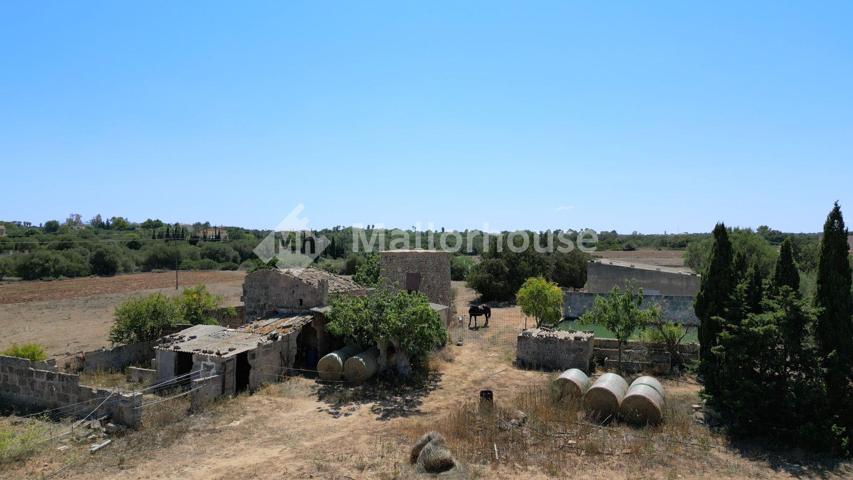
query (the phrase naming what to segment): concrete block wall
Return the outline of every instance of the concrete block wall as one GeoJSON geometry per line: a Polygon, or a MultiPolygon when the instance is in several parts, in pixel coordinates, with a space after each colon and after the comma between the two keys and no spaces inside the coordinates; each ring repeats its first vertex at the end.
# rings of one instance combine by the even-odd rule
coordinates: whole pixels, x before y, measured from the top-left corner
{"type": "Polygon", "coordinates": [[[595,261],[587,263],[587,282],[585,286],[586,290],[593,293],[609,293],[614,287],[625,288],[629,282],[636,287],[642,288],[650,293],[661,295],[694,296],[698,293],[701,281],[700,276],[695,274],[660,270],[656,270],[652,268],[633,268],[627,265],[615,264],[610,264],[605,261],[595,261]]]}
{"type": "Polygon", "coordinates": [[[142,393],[124,393],[80,385],[78,375],[40,369],[28,360],[14,357],[0,356],[0,403],[26,411],[38,411],[57,408],[82,402],[90,402],[85,404],[81,404],[81,408],[69,409],[76,415],[82,417],[97,409],[90,418],[108,415],[114,422],[133,427],[138,426],[141,416],[142,393]]]}
{"type": "Polygon", "coordinates": [[[533,368],[558,369],[563,370],[571,368],[576,368],[589,372],[590,361],[592,358],[595,339],[593,333],[580,332],[554,331],[534,328],[522,331],[517,338],[517,363],[521,366],[525,366],[533,368]]]}
{"type": "MultiPolygon", "coordinates": [[[[692,326],[697,326],[699,322],[694,310],[694,297],[688,296],[658,295],[643,295],[642,308],[648,308],[652,306],[661,306],[662,318],[667,321],[692,326]]],[[[592,307],[596,296],[607,296],[607,293],[595,293],[564,290],[564,299],[563,312],[566,318],[576,319],[592,307]]]]}
{"type": "Polygon", "coordinates": [[[442,251],[420,250],[389,250],[380,253],[380,277],[388,282],[392,287],[405,290],[407,285],[407,275],[414,273],[420,274],[420,284],[417,290],[426,295],[430,302],[450,306],[451,300],[450,253],[442,251]]]}

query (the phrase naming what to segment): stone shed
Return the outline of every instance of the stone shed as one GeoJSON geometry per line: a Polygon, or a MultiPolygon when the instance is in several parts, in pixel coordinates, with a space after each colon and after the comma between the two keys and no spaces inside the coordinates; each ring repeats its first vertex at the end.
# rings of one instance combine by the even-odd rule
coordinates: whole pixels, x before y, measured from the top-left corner
{"type": "Polygon", "coordinates": [[[589,332],[565,331],[533,328],[522,331],[517,338],[517,363],[521,366],[533,368],[554,369],[564,370],[572,368],[577,368],[589,373],[590,362],[593,356],[594,334],[589,332]]]}
{"type": "Polygon", "coordinates": [[[450,256],[449,252],[429,250],[389,250],[380,253],[380,277],[388,282],[392,287],[408,291],[417,291],[425,294],[431,303],[450,306],[452,298],[451,289],[450,256]]]}
{"type": "Polygon", "coordinates": [[[313,315],[274,315],[236,329],[212,325],[197,325],[163,338],[161,343],[155,347],[157,378],[158,383],[187,374],[187,384],[192,377],[218,377],[217,384],[208,390],[212,396],[231,395],[246,390],[254,390],[263,384],[278,381],[291,368],[298,368],[302,365],[309,366],[312,360],[316,363],[319,354],[316,331],[311,324],[313,315]]]}
{"type": "Polygon", "coordinates": [[[364,295],[368,291],[348,278],[311,267],[302,269],[268,269],[258,270],[247,275],[244,281],[242,298],[245,308],[245,320],[249,322],[262,318],[270,313],[282,310],[293,311],[307,311],[313,308],[328,305],[330,297],[337,294],[364,295]]]}

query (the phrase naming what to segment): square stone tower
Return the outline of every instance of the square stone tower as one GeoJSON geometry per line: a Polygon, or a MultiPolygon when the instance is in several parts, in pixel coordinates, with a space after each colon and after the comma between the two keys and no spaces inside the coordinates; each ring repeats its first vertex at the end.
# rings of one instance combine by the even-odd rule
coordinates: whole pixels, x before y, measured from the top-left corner
{"type": "Polygon", "coordinates": [[[444,251],[424,250],[389,250],[380,253],[380,277],[393,287],[403,290],[420,292],[426,295],[430,302],[443,305],[450,306],[451,294],[450,254],[444,251]]]}

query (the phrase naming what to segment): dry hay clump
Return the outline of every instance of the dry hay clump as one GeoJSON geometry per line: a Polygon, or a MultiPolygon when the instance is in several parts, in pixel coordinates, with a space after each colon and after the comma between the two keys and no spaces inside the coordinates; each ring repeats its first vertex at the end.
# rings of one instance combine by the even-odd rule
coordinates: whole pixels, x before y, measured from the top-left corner
{"type": "Polygon", "coordinates": [[[440,433],[434,432],[428,432],[418,439],[410,454],[410,463],[415,464],[418,472],[435,473],[440,473],[448,471],[455,467],[456,463],[448,447],[444,438],[440,433]]]}

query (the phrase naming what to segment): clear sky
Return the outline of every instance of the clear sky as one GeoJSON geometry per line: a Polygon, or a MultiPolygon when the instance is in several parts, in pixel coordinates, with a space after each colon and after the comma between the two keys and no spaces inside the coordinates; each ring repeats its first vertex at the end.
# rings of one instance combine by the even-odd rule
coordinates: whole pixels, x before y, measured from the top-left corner
{"type": "Polygon", "coordinates": [[[121,216],[271,228],[302,202],[310,227],[363,224],[403,227],[431,223],[449,228],[596,228],[624,232],[709,231],[717,220],[740,226],[768,225],[786,231],[818,231],[835,199],[853,219],[853,2],[518,2],[478,2],[167,2],[3,1],[0,12],[0,219],[41,222],[70,214],[121,216]]]}

